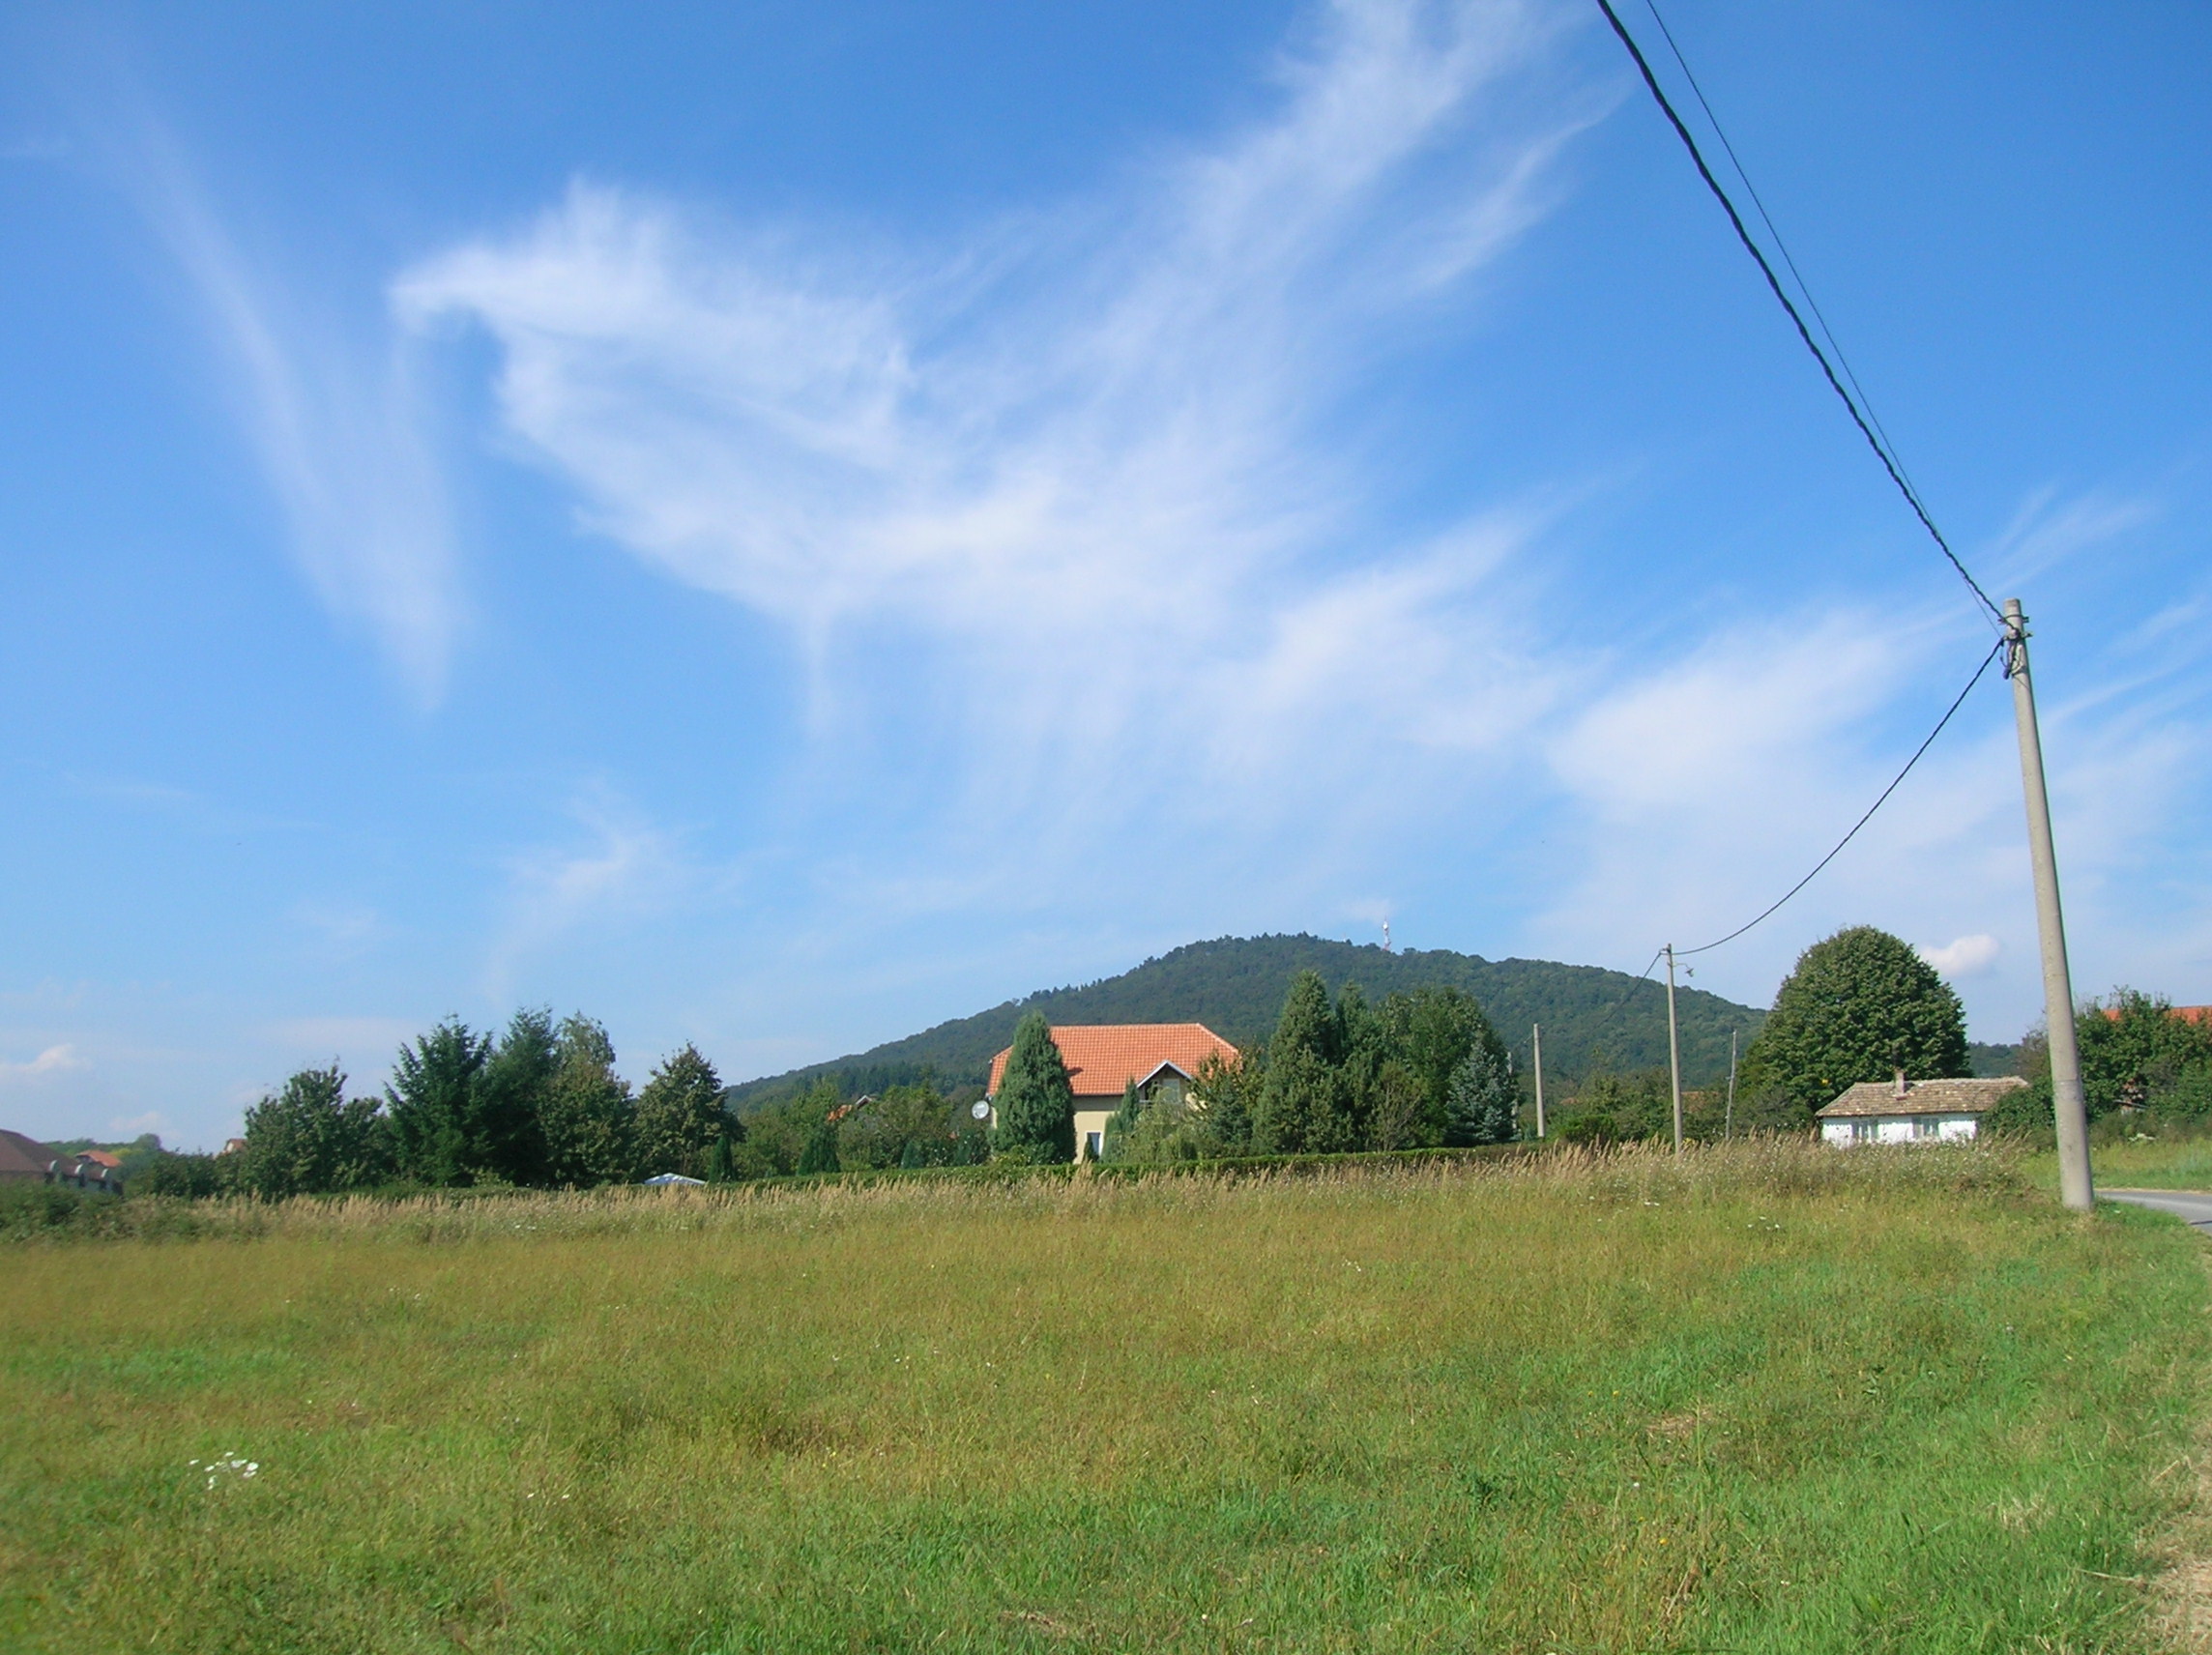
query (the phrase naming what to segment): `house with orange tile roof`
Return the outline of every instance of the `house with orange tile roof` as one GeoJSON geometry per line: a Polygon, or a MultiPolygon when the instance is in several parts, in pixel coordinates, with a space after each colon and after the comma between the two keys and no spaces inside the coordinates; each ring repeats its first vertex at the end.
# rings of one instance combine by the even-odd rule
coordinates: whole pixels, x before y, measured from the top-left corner
{"type": "MultiPolygon", "coordinates": [[[[1070,1074],[1074,1094],[1077,1160],[1098,1160],[1107,1124],[1132,1083],[1147,1101],[1164,1098],[1180,1103],[1204,1061],[1210,1057],[1231,1062],[1238,1056],[1237,1048],[1201,1023],[1055,1026],[1049,1031],[1070,1074]]],[[[1010,1046],[995,1056],[990,1070],[988,1101],[996,1098],[1011,1051],[1010,1046]]]]}

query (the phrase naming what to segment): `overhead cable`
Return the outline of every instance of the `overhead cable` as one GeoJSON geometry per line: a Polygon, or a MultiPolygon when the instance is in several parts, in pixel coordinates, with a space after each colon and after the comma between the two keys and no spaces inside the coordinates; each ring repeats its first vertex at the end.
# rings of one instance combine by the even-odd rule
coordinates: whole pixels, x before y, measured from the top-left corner
{"type": "Polygon", "coordinates": [[[2003,614],[1956,554],[1870,421],[1870,418],[1838,374],[1837,368],[1813,334],[1758,242],[1751,236],[1737,208],[1709,166],[1698,143],[1665,93],[1650,65],[1609,0],[1595,0],[1609,23],[1633,59],[1646,86],[1687,150],[1702,178],[1727,215],[1738,240],[1757,264],[1770,289],[1872,450],[1931,537],[1994,621],[2002,625],[2003,614]]]}
{"type": "Polygon", "coordinates": [[[2000,639],[1981,660],[1970,679],[1928,736],[1879,796],[1837,844],[1812,869],[1774,903],[1745,924],[1711,943],[1692,948],[1674,950],[1677,959],[1708,951],[1735,940],[1769,917],[1799,892],[1841,853],[1895,792],[1944,729],[1984,676],[1990,664],[2006,649],[2006,640],[2000,639]]]}
{"type": "Polygon", "coordinates": [[[1821,334],[1873,429],[1916,501],[1920,498],[1896,445],[1881,422],[1871,397],[1858,380],[1838,336],[1824,315],[1749,174],[1735,152],[1693,70],[1653,0],[1644,3],[1697,101],[1774,246],[1819,327],[1821,334]]]}

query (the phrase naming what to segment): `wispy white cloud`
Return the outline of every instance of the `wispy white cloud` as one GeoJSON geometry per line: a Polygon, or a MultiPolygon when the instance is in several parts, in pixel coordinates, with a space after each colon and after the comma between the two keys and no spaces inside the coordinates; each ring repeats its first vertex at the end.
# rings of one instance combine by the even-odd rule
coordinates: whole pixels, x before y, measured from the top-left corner
{"type": "MultiPolygon", "coordinates": [[[[856,932],[1084,883],[1081,902],[1215,903],[1233,858],[1295,905],[1305,856],[1324,913],[1378,887],[1352,854],[1519,787],[1570,851],[1527,858],[1547,884],[1520,943],[1572,958],[1614,958],[1629,936],[1702,942],[1765,907],[1864,809],[1954,685],[1955,610],[1719,618],[1657,666],[1545,624],[1559,479],[1531,478],[1517,499],[1470,505],[1442,527],[1394,514],[1377,433],[1348,440],[1337,418],[1382,362],[1479,312],[1479,279],[1552,206],[1557,158],[1597,106],[1572,90],[1533,116],[1512,90],[1546,59],[1564,8],[1346,0],[1318,11],[1280,63],[1273,111],[1059,210],[1004,218],[955,247],[915,249],[815,224],[742,225],[610,182],[581,182],[534,220],[422,260],[393,284],[395,311],[421,336],[474,326],[497,345],[499,410],[516,446],[574,492],[583,523],[671,578],[738,602],[785,626],[811,686],[818,780],[927,762],[935,807],[850,857],[828,820],[849,795],[793,806],[815,892],[834,888],[856,932]]],[[[2023,1005],[2019,809],[2009,737],[1976,704],[1932,762],[1778,926],[1712,966],[1761,1000],[1811,929],[1871,917],[1909,935],[1994,939],[1977,992],[2023,1005]]],[[[670,845],[613,818],[516,869],[512,921],[493,972],[673,878],[670,845]]],[[[2155,520],[2153,501],[2052,494],[2029,501],[1987,555],[2007,581],[2053,568],[2155,520]]],[[[2171,720],[2130,728],[2081,709],[2102,772],[2145,798],[2174,751],[2171,720]]],[[[2096,869],[2154,830],[2150,814],[2104,828],[2061,763],[2053,766],[2094,911],[2096,869]]]]}
{"type": "Polygon", "coordinates": [[[236,415],[283,516],[290,552],[332,612],[365,628],[384,650],[411,693],[425,704],[439,698],[463,614],[446,489],[413,375],[410,346],[380,312],[353,319],[307,299],[306,282],[284,277],[282,259],[266,248],[250,252],[234,234],[180,144],[136,95],[123,95],[100,122],[109,163],[191,288],[236,415]]]}
{"type": "Polygon", "coordinates": [[[656,826],[609,788],[599,787],[576,800],[569,811],[582,842],[532,848],[509,860],[505,917],[487,957],[487,991],[496,1002],[509,998],[518,973],[536,955],[580,928],[664,914],[679,896],[712,886],[686,858],[678,836],[656,826]]]}
{"type": "Polygon", "coordinates": [[[2066,498],[2057,488],[2046,486],[2030,493],[1988,550],[1986,574],[2003,587],[2017,591],[2068,561],[2089,551],[2108,546],[2128,534],[2158,520],[2161,505],[2151,497],[2123,497],[2096,491],[2066,498]]]}
{"type": "Polygon", "coordinates": [[[1494,116],[1482,95],[1541,50],[1557,15],[1535,7],[1347,0],[1280,63],[1280,109],[1215,145],[1147,168],[1098,201],[1003,222],[952,250],[913,253],[804,228],[741,231],[613,185],[580,184],[531,226],[426,260],[395,284],[398,308],[422,330],[455,316],[485,328],[501,348],[500,405],[516,437],[581,495],[588,524],[677,578],[784,622],[811,667],[818,729],[960,729],[950,807],[1026,823],[1030,840],[1191,803],[1201,769],[1244,783],[1247,809],[1279,800],[1293,773],[1311,798],[1396,755],[1493,745],[1544,704],[1551,673],[1516,644],[1502,567],[1534,531],[1537,514],[1501,512],[1441,537],[1376,529],[1362,461],[1322,429],[1339,395],[1542,215],[1553,158],[1584,119],[1555,111],[1541,124],[1494,116]],[[1354,753],[1334,739],[1353,724],[1365,732],[1354,753]]]}
{"type": "Polygon", "coordinates": [[[26,1061],[16,1062],[0,1060],[0,1076],[18,1078],[49,1075],[82,1070],[90,1066],[72,1044],[58,1043],[47,1047],[26,1061]]]}

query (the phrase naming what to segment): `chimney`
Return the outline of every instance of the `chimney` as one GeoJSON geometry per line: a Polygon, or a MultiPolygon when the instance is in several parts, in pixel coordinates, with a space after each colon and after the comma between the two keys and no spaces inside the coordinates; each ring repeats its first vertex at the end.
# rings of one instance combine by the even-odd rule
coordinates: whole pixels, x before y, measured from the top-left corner
{"type": "Polygon", "coordinates": [[[1901,1101],[1908,1096],[1909,1086],[1905,1069],[1901,1066],[1895,1069],[1895,1097],[1901,1101]]]}

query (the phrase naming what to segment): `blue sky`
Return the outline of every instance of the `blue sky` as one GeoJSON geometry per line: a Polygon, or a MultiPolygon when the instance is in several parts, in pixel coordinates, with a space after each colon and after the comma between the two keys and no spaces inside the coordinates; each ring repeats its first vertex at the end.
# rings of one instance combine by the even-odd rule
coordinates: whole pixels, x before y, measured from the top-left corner
{"type": "MultiPolygon", "coordinates": [[[[692,1039],[734,1080],[841,1052],[1216,934],[1295,930],[1622,966],[1726,932],[1785,889],[1863,808],[1967,675],[1990,634],[1819,381],[1592,8],[1577,4],[842,5],[705,8],[13,5],[0,19],[0,1118],[20,1130],[218,1140],[292,1067],[334,1055],[369,1086],[400,1039],[449,1011],[485,1025],[529,1002],[603,1018],[632,1073],[692,1039]]],[[[1926,497],[1985,583],[2032,614],[2078,982],[2212,1000],[2204,624],[2212,500],[2210,14],[2182,2],[2101,7],[1674,0],[1671,22],[1926,497]]],[[[2040,1014],[2010,705],[1994,677],[1862,840],[1778,918],[1702,963],[1699,984],[1761,1004],[1801,947],[1842,923],[1881,923],[1939,959],[1984,1038],[2014,1038],[2040,1014]]]]}

